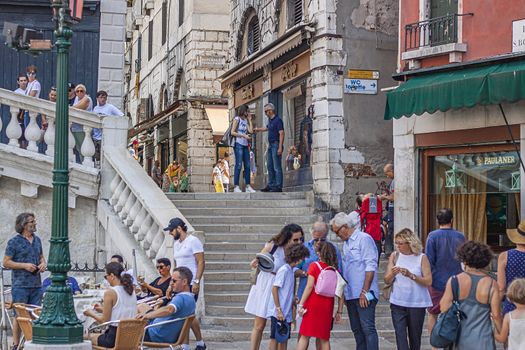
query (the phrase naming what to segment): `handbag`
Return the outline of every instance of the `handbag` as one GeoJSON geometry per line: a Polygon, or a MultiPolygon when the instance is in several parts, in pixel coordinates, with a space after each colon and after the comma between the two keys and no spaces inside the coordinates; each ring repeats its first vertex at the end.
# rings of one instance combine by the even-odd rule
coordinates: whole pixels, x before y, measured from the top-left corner
{"type": "Polygon", "coordinates": [[[348,283],[344,277],[336,270],[337,276],[337,282],[336,291],[335,293],[337,297],[342,298],[344,297],[344,289],[345,287],[348,283]]]}
{"type": "Polygon", "coordinates": [[[453,345],[457,340],[460,334],[461,319],[462,320],[467,318],[465,313],[461,311],[459,300],[459,283],[456,276],[452,276],[451,283],[453,298],[452,304],[446,312],[440,314],[431,332],[430,343],[433,347],[440,348],[445,348],[453,345]]]}
{"type": "MultiPolygon", "coordinates": [[[[250,283],[253,285],[255,285],[257,281],[258,275],[260,271],[259,267],[258,266],[254,268],[251,268],[250,277],[250,283]]],[[[269,253],[272,257],[273,259],[273,254],[274,254],[278,247],[274,242],[274,245],[269,253]]]]}
{"type": "MultiPolygon", "coordinates": [[[[393,289],[393,285],[395,281],[395,277],[389,284],[385,283],[385,285],[382,289],[382,292],[384,299],[388,301],[389,300],[393,289]]],[[[393,260],[394,265],[394,267],[397,262],[399,252],[398,254],[397,250],[395,253],[394,251],[394,262],[393,260]]]]}

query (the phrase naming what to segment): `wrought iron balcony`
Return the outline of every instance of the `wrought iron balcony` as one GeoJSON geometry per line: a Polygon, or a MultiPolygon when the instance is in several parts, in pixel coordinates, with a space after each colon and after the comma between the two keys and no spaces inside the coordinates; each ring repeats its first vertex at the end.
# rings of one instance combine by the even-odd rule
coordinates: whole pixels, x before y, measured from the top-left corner
{"type": "Polygon", "coordinates": [[[453,14],[434,18],[427,20],[406,25],[405,28],[405,51],[414,50],[424,47],[442,45],[452,43],[456,43],[458,39],[458,17],[469,15],[473,15],[471,12],[466,14],[453,14]]]}

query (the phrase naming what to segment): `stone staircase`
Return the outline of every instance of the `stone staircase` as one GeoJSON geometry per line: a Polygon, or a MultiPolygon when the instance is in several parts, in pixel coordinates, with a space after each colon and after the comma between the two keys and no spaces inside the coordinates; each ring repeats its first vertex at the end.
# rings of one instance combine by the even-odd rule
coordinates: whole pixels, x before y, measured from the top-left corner
{"type": "MultiPolygon", "coordinates": [[[[309,192],[263,193],[228,193],[224,194],[206,193],[169,193],[168,197],[197,231],[205,231],[205,250],[206,266],[204,277],[205,314],[202,319],[202,326],[205,339],[216,341],[249,341],[254,318],[244,312],[244,307],[250,287],[249,279],[250,271],[249,263],[257,252],[261,250],[264,244],[286,224],[295,223],[302,226],[306,235],[306,239],[310,239],[309,231],[311,224],[319,217],[314,212],[309,192]]],[[[379,334],[382,348],[395,349],[395,339],[388,303],[381,301],[376,310],[376,324],[379,334]]],[[[345,310],[342,324],[334,326],[333,337],[346,338],[353,344],[353,337],[345,310]]],[[[380,276],[381,282],[386,262],[382,260],[380,276]]],[[[423,344],[429,344],[425,330],[423,344]]],[[[264,336],[269,337],[269,322],[264,336]]],[[[334,242],[340,241],[334,237],[329,237],[334,242]]]]}

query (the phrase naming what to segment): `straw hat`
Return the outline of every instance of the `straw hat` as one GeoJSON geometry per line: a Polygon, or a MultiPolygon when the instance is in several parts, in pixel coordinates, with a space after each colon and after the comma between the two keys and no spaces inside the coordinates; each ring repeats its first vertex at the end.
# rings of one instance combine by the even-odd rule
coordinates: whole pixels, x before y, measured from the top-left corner
{"type": "Polygon", "coordinates": [[[525,220],[522,220],[516,229],[507,229],[507,234],[509,238],[513,243],[518,244],[525,244],[525,220]]]}

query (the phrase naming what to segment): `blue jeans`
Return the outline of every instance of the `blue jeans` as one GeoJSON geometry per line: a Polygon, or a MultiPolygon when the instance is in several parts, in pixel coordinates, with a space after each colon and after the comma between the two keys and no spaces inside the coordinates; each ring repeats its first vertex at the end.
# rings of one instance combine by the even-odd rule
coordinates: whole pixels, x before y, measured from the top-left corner
{"type": "Polygon", "coordinates": [[[234,148],[235,159],[234,178],[234,185],[239,187],[239,182],[241,169],[244,162],[244,176],[245,184],[248,185],[250,184],[250,154],[248,146],[244,146],[237,143],[235,143],[234,148]]]}
{"type": "Polygon", "coordinates": [[[356,350],[379,350],[377,331],[375,325],[375,311],[377,300],[371,301],[368,307],[362,309],[359,304],[359,299],[353,299],[351,300],[346,300],[346,304],[349,316],[351,328],[356,341],[356,350]]]}
{"type": "Polygon", "coordinates": [[[268,173],[268,188],[275,189],[282,189],[283,183],[282,158],[282,154],[278,155],[279,142],[273,142],[269,144],[268,153],[267,163],[268,173]]]}

